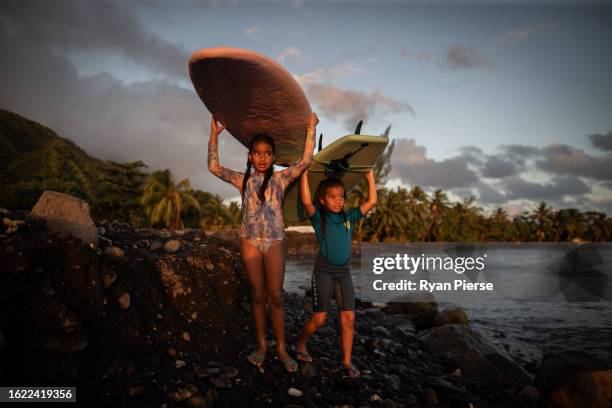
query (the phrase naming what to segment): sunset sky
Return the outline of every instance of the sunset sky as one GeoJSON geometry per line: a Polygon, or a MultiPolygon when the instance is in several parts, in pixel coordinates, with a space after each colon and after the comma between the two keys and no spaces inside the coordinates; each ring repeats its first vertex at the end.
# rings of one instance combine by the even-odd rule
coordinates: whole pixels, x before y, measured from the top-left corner
{"type": "MultiPolygon", "coordinates": [[[[408,1],[228,1],[136,1],[0,1],[0,106],[46,125],[98,158],[126,161],[142,160],[153,170],[170,168],[177,179],[189,178],[194,187],[233,199],[238,193],[206,170],[206,152],[211,116],[195,94],[187,74],[188,55],[200,48],[227,46],[247,48],[265,54],[285,66],[301,84],[321,122],[318,127],[326,144],[352,131],[359,119],[365,120],[362,133],[380,134],[391,124],[391,138],[397,140],[389,186],[420,186],[429,192],[442,187],[454,201],[472,193],[486,210],[501,206],[511,214],[530,209],[541,199],[556,207],[612,212],[612,7],[610,2],[561,1],[424,2],[408,1]]],[[[225,132],[221,135],[220,156],[222,165],[243,171],[247,151],[225,132]]]]}

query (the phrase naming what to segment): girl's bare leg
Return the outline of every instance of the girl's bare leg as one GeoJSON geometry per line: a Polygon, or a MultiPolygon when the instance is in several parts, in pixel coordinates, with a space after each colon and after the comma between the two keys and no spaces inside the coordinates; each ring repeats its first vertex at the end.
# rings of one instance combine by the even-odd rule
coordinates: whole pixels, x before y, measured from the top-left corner
{"type": "Polygon", "coordinates": [[[354,331],[355,311],[341,311],[340,316],[342,331],[341,335],[342,339],[343,363],[344,367],[350,367],[351,365],[354,331]]]}
{"type": "Polygon", "coordinates": [[[286,360],[289,356],[286,350],[285,331],[285,317],[282,291],[284,279],[285,263],[285,255],[284,240],[280,240],[272,244],[264,254],[264,261],[266,288],[265,287],[267,300],[270,307],[270,314],[277,341],[277,351],[279,359],[286,360]]]}
{"type": "Polygon", "coordinates": [[[306,352],[306,344],[309,337],[316,332],[317,329],[325,323],[327,316],[327,312],[314,312],[310,320],[305,324],[303,329],[296,343],[296,351],[304,353],[306,352]]]}
{"type": "Polygon", "coordinates": [[[246,238],[240,238],[240,251],[243,262],[247,270],[248,277],[250,284],[253,317],[255,324],[258,346],[257,355],[265,355],[267,348],[265,329],[266,324],[265,311],[265,305],[266,295],[263,256],[261,251],[248,242],[246,238]]]}

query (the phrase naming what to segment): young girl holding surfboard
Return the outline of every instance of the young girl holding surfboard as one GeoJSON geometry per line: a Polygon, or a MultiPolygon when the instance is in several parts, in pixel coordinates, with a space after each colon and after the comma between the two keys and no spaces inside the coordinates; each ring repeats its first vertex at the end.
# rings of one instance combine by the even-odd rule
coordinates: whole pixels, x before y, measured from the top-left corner
{"type": "Polygon", "coordinates": [[[284,329],[284,311],[282,297],[285,258],[283,241],[284,237],[283,204],[285,190],[309,165],[312,158],[318,117],[313,113],[307,128],[307,135],[303,154],[298,162],[281,171],[274,171],[275,147],[274,140],[266,135],[257,135],[250,141],[246,171],[242,173],[225,168],[219,164],[217,143],[219,134],[226,127],[212,118],[210,138],[208,148],[208,168],[213,174],[236,187],[242,195],[242,223],[240,229],[240,251],[243,262],[247,270],[251,292],[253,316],[256,328],[258,347],[248,358],[250,362],[258,366],[263,364],[267,349],[265,330],[265,302],[269,304],[272,323],[276,337],[278,358],[288,372],[295,372],[298,364],[287,354],[284,329]]]}
{"type": "Polygon", "coordinates": [[[340,311],[343,363],[347,376],[356,377],[360,375],[359,371],[352,363],[352,347],[354,331],[355,309],[355,301],[353,285],[350,273],[350,264],[352,233],[353,225],[376,205],[377,195],[373,171],[369,171],[366,176],[369,188],[368,199],[361,206],[353,208],[347,212],[343,211],[346,195],[344,185],[340,179],[332,178],[324,179],[318,186],[315,197],[316,206],[312,202],[308,179],[308,169],[301,176],[300,193],[303,207],[313,226],[320,248],[317,254],[311,282],[313,291],[313,315],[305,325],[295,347],[297,359],[311,363],[312,358],[306,350],[306,341],[325,322],[329,305],[334,289],[334,280],[337,280],[336,300],[337,306],[340,311]]]}

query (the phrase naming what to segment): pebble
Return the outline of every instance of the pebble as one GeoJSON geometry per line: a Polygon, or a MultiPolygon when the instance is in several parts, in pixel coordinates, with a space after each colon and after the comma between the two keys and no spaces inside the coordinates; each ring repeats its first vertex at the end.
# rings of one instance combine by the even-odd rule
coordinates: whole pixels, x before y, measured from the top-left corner
{"type": "Polygon", "coordinates": [[[124,293],[119,297],[118,302],[121,308],[124,310],[128,309],[130,305],[131,301],[130,294],[128,293],[124,293]]]}
{"type": "Polygon", "coordinates": [[[125,253],[123,249],[116,246],[111,245],[111,246],[106,247],[103,253],[106,256],[115,259],[120,259],[124,257],[125,253]]]}
{"type": "Polygon", "coordinates": [[[185,361],[178,359],[180,360],[176,360],[175,365],[176,369],[184,367],[186,365],[185,361]]]}
{"type": "Polygon", "coordinates": [[[182,243],[178,240],[168,240],[164,246],[165,251],[170,253],[174,253],[178,251],[182,243]]]}
{"type": "Polygon", "coordinates": [[[301,397],[303,396],[303,392],[300,390],[292,387],[288,389],[288,395],[289,395],[293,397],[301,397]]]}
{"type": "Polygon", "coordinates": [[[238,376],[239,372],[235,367],[229,366],[224,366],[223,368],[223,372],[227,378],[233,378],[237,376],[238,376]]]}
{"type": "Polygon", "coordinates": [[[105,288],[107,288],[111,286],[115,281],[117,278],[117,274],[113,271],[104,274],[103,279],[103,284],[105,288]]]}

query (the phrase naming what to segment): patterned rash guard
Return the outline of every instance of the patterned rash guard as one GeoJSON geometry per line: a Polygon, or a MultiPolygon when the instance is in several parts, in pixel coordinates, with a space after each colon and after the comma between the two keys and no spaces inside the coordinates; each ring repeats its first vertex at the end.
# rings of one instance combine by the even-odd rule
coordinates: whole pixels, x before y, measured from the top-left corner
{"type": "MultiPolygon", "coordinates": [[[[312,158],[314,146],[314,132],[308,132],[304,153],[296,163],[285,169],[273,173],[269,180],[265,193],[265,202],[261,204],[258,195],[259,189],[265,177],[253,169],[247,182],[246,189],[242,199],[242,223],[240,229],[240,237],[276,240],[284,239],[284,229],[283,206],[284,196],[287,188],[309,165],[312,158]]],[[[208,166],[211,172],[221,179],[233,185],[241,192],[244,172],[237,172],[219,165],[217,144],[208,144],[208,166]]]]}

